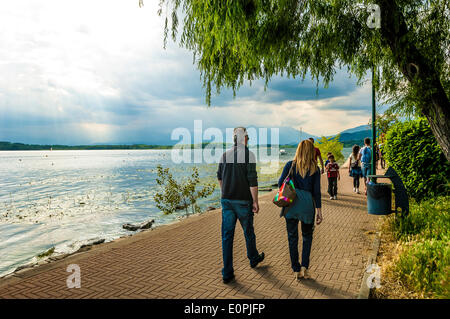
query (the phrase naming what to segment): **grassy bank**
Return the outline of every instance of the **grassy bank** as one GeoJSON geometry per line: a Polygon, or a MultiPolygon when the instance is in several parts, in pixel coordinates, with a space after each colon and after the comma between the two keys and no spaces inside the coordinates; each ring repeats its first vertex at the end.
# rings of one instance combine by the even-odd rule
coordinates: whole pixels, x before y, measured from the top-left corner
{"type": "Polygon", "coordinates": [[[381,283],[382,287],[374,291],[374,297],[379,298],[450,298],[450,196],[441,196],[424,201],[420,203],[412,202],[410,214],[404,218],[392,214],[384,218],[380,225],[382,240],[378,261],[381,267],[381,283]]]}

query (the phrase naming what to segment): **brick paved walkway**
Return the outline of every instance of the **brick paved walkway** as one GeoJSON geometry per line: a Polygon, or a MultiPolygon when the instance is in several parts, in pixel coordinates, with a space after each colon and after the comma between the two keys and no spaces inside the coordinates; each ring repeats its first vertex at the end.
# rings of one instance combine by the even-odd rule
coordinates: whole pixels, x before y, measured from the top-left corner
{"type": "Polygon", "coordinates": [[[344,169],[341,180],[338,184],[338,201],[330,201],[326,193],[326,177],[322,175],[323,207],[324,222],[315,228],[311,257],[312,280],[295,281],[290,267],[287,237],[284,218],[279,218],[279,209],[271,203],[272,193],[260,198],[261,211],[255,218],[255,229],[258,249],[265,252],[267,259],[256,268],[251,270],[246,256],[245,243],[241,227],[237,225],[235,236],[234,263],[236,282],[226,285],[222,283],[220,271],[222,264],[220,229],[221,225],[221,210],[212,211],[198,216],[193,216],[183,221],[144,232],[106,244],[95,246],[90,250],[32,269],[19,272],[7,279],[0,280],[0,298],[356,298],[367,261],[377,217],[366,213],[365,195],[357,195],[352,192],[352,181],[344,169]],[[81,288],[67,289],[66,282],[68,275],[66,269],[68,264],[79,264],[81,271],[81,288]]]}

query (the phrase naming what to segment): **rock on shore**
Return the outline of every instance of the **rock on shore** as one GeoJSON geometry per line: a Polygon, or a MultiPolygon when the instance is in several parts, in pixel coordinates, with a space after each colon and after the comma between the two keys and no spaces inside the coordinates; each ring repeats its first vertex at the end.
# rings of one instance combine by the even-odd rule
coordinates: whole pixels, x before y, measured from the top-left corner
{"type": "Polygon", "coordinates": [[[147,229],[151,228],[154,222],[155,222],[153,218],[152,220],[143,222],[139,224],[130,224],[128,223],[123,225],[122,227],[127,230],[134,231],[141,229],[147,229]]]}

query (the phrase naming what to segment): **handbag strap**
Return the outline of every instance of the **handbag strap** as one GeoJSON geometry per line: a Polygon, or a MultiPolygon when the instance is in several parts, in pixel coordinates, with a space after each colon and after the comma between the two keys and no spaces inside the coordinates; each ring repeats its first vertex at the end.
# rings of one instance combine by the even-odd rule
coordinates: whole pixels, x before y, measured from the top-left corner
{"type": "Polygon", "coordinates": [[[284,184],[289,176],[292,179],[293,168],[295,163],[295,161],[292,161],[292,163],[288,173],[283,182],[284,184]]]}

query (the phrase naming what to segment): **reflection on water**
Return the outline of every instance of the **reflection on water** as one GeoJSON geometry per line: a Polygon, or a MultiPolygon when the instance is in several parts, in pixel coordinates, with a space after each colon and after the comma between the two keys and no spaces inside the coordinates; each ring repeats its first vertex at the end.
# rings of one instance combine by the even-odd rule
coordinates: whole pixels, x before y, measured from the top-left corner
{"type": "MultiPolygon", "coordinates": [[[[0,276],[12,271],[19,265],[32,261],[34,256],[54,246],[56,254],[75,251],[85,241],[94,238],[104,238],[108,241],[131,232],[122,229],[122,224],[140,222],[154,218],[156,226],[174,221],[181,214],[162,215],[155,206],[153,195],[156,190],[154,168],[159,164],[170,167],[175,177],[179,178],[188,175],[193,164],[172,164],[170,150],[115,150],[95,151],[22,151],[0,152],[0,276]]],[[[216,164],[195,164],[199,169],[200,177],[203,182],[216,182],[216,164]]],[[[203,209],[207,206],[218,206],[220,196],[218,186],[213,195],[199,203],[203,209]]],[[[260,177],[262,182],[270,180],[271,176],[260,177]]]]}
{"type": "MultiPolygon", "coordinates": [[[[83,151],[0,151],[0,277],[12,271],[18,266],[36,260],[36,255],[55,246],[55,254],[68,253],[76,250],[89,239],[104,238],[108,241],[132,233],[121,228],[123,223],[135,223],[150,219],[155,219],[155,226],[169,223],[177,219],[183,212],[172,215],[163,215],[155,206],[153,195],[157,189],[155,181],[156,175],[155,168],[159,164],[170,168],[176,178],[187,176],[191,172],[190,167],[194,165],[198,167],[202,182],[216,183],[216,164],[174,164],[171,160],[171,150],[87,150],[83,151]]],[[[287,149],[287,154],[280,156],[280,167],[269,167],[269,164],[258,164],[260,186],[271,185],[276,181],[284,162],[294,157],[295,149],[287,149]]],[[[218,186],[212,196],[199,203],[203,210],[208,206],[219,206],[220,193],[218,186]]]]}

